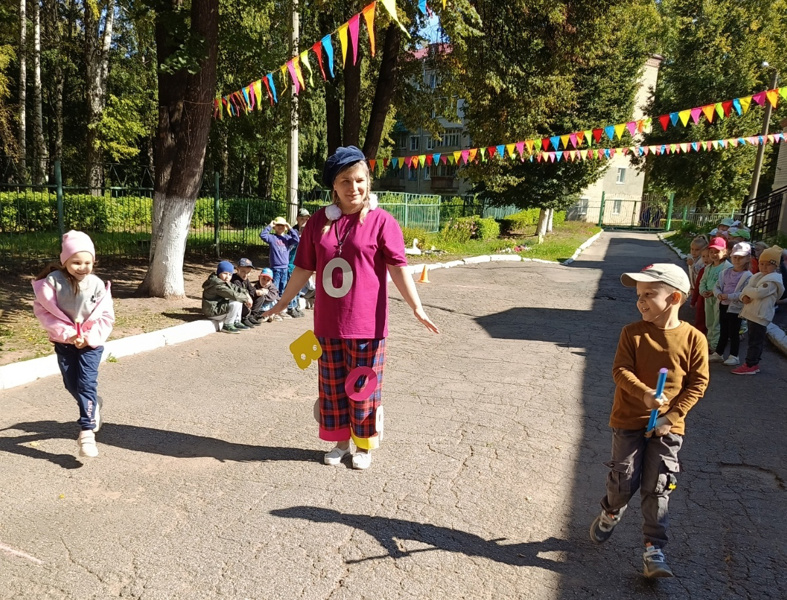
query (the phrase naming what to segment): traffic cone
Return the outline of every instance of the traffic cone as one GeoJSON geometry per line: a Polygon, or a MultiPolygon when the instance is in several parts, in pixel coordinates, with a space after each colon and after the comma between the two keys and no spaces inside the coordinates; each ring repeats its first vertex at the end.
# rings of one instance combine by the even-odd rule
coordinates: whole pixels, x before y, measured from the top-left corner
{"type": "Polygon", "coordinates": [[[418,282],[421,283],[430,283],[428,276],[428,269],[427,265],[424,265],[423,268],[421,276],[418,282]]]}

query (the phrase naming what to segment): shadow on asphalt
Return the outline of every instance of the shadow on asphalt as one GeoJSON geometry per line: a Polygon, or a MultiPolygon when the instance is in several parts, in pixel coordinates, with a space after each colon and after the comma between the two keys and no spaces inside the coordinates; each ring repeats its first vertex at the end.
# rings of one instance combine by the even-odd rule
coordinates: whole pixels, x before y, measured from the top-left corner
{"type": "Polygon", "coordinates": [[[486,540],[477,535],[449,528],[399,519],[344,513],[335,510],[311,506],[298,506],[289,508],[272,510],[270,514],[278,517],[300,519],[317,523],[336,523],[364,531],[379,542],[387,554],[346,561],[351,564],[388,558],[399,559],[415,554],[435,550],[440,550],[485,558],[508,565],[537,567],[561,573],[567,565],[560,556],[553,560],[539,555],[550,552],[567,553],[573,545],[568,541],[552,537],[542,541],[512,544],[503,544],[505,538],[486,540]],[[407,540],[430,546],[430,548],[419,548],[409,551],[400,549],[399,540],[407,540]]]}
{"type": "MultiPolygon", "coordinates": [[[[232,443],[220,439],[184,433],[130,425],[108,423],[102,426],[98,441],[100,446],[112,446],[138,452],[143,452],[179,458],[195,458],[202,457],[213,458],[221,462],[230,461],[244,462],[287,461],[321,462],[322,454],[316,451],[297,448],[260,446],[232,443]]],[[[76,449],[76,427],[74,422],[60,422],[48,420],[18,423],[5,429],[28,432],[24,435],[12,437],[0,436],[0,451],[49,461],[65,469],[81,468],[82,463],[72,455],[50,453],[29,444],[54,439],[74,440],[76,449]]]]}

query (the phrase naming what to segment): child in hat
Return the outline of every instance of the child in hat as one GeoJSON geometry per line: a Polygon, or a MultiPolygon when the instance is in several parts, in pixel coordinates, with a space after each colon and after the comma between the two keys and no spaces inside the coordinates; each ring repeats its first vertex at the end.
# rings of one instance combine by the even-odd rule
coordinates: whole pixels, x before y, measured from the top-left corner
{"type": "Polygon", "coordinates": [[[699,287],[700,294],[705,300],[705,321],[709,346],[714,349],[719,342],[720,330],[718,299],[714,296],[713,291],[723,271],[731,267],[731,263],[726,260],[727,252],[727,245],[725,239],[719,236],[712,239],[708,248],[709,252],[710,263],[706,265],[699,287]]]}
{"type": "Polygon", "coordinates": [[[717,227],[710,232],[710,236],[713,237],[720,236],[727,240],[729,236],[729,229],[735,225],[735,220],[731,218],[723,218],[717,227]]]}
{"type": "Polygon", "coordinates": [[[709,358],[709,362],[722,362],[728,366],[739,366],[739,350],[741,321],[739,313],[744,304],[740,301],[741,292],[752,275],[748,269],[751,257],[751,246],[745,242],[740,242],[734,246],[731,255],[733,267],[724,271],[714,289],[714,295],[719,303],[720,321],[720,335],[718,344],[709,358]],[[725,360],[723,354],[729,342],[730,349],[729,357],[725,360]]]}
{"type": "MultiPolygon", "coordinates": [[[[284,217],[276,217],[260,234],[260,238],[270,245],[270,267],[273,273],[273,281],[281,295],[290,279],[289,262],[289,248],[298,245],[300,238],[299,231],[291,229],[284,217]]],[[[297,318],[305,316],[297,307],[294,300],[287,306],[287,314],[291,317],[297,318]]]]}
{"type": "Polygon", "coordinates": [[[704,394],[709,380],[707,341],[695,328],[679,319],[678,313],[690,290],[689,280],[684,270],[676,265],[663,263],[650,265],[638,273],[626,273],[620,278],[624,286],[636,288],[638,309],[643,319],[623,327],[613,365],[613,377],[617,385],[609,424],[613,429],[612,453],[605,495],[601,501],[602,512],[591,524],[590,537],[596,544],[607,541],[620,521],[632,496],[640,490],[645,549],[643,560],[644,575],[649,578],[674,576],[664,557],[663,548],[667,543],[668,509],[669,495],[676,488],[679,469],[678,454],[683,441],[686,414],[704,394]],[[667,369],[668,375],[662,396],[656,397],[657,381],[661,367],[667,369]],[[647,431],[650,412],[658,408],[659,414],[654,430],[647,431]]]}
{"type": "Polygon", "coordinates": [[[776,303],[781,297],[785,290],[783,279],[779,269],[782,253],[782,249],[776,245],[761,252],[759,259],[759,273],[752,275],[747,284],[742,290],[740,298],[743,304],[740,314],[741,318],[745,318],[749,325],[747,354],[745,363],[731,372],[737,375],[752,375],[760,372],[759,365],[762,354],[766,336],[767,327],[774,317],[776,303]]]}
{"type": "Polygon", "coordinates": [[[76,399],[79,409],[79,452],[81,457],[97,457],[99,452],[94,438],[101,425],[101,399],[97,394],[97,377],[104,344],[112,330],[115,319],[109,281],[105,283],[92,272],[95,262],[95,247],[89,236],[82,232],[72,230],[63,235],[59,265],[51,265],[39,274],[33,284],[35,294],[34,313],[47,332],[54,347],[66,390],[76,399]]]}
{"type": "Polygon", "coordinates": [[[250,328],[241,322],[242,308],[244,304],[249,308],[253,305],[251,298],[245,290],[231,284],[231,279],[235,269],[230,261],[222,261],[217,265],[216,274],[212,273],[203,284],[202,311],[207,318],[215,322],[219,331],[234,334],[250,328]]]}
{"type": "Polygon", "coordinates": [[[254,285],[256,298],[255,303],[259,299],[261,303],[258,309],[254,309],[254,315],[257,320],[270,322],[274,320],[283,320],[278,314],[263,318],[261,314],[270,309],[279,300],[280,296],[277,288],[273,282],[273,273],[271,269],[267,268],[263,268],[258,278],[258,282],[254,285]]]}
{"type": "Polygon", "coordinates": [[[247,258],[241,258],[238,262],[237,270],[232,276],[231,283],[247,293],[252,300],[252,307],[242,304],[241,315],[241,323],[249,328],[257,326],[261,324],[259,320],[255,318],[254,314],[261,312],[261,308],[263,299],[255,288],[255,284],[251,281],[249,276],[254,267],[251,260],[247,258]]]}

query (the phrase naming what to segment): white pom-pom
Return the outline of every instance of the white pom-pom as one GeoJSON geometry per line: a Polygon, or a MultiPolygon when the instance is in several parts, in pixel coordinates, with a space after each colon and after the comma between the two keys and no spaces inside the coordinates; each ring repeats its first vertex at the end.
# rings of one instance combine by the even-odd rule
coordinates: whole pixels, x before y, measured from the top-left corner
{"type": "Polygon", "coordinates": [[[378,198],[376,194],[373,193],[369,195],[369,210],[371,211],[375,210],[378,206],[378,198]]]}
{"type": "Polygon", "coordinates": [[[336,221],[342,216],[342,212],[338,205],[334,204],[330,204],[332,205],[327,206],[325,212],[327,220],[336,221]]]}

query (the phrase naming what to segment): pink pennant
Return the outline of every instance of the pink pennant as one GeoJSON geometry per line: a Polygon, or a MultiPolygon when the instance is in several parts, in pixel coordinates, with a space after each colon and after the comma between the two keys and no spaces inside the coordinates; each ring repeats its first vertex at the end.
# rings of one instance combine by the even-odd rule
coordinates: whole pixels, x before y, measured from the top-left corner
{"type": "Polygon", "coordinates": [[[762,105],[765,103],[766,97],[766,92],[760,92],[752,96],[752,100],[756,102],[758,105],[762,105]]]}
{"type": "Polygon", "coordinates": [[[702,108],[700,107],[695,107],[690,110],[691,117],[694,123],[697,124],[702,113],[702,108]]]}
{"type": "Polygon", "coordinates": [[[644,157],[645,156],[647,156],[650,150],[650,146],[644,146],[645,147],[642,147],[644,157]]]}
{"type": "Polygon", "coordinates": [[[360,14],[356,14],[348,20],[349,30],[349,34],[352,48],[353,52],[353,65],[355,65],[357,61],[358,53],[359,26],[360,14]]]}
{"type": "Polygon", "coordinates": [[[300,85],[295,68],[294,64],[292,59],[286,63],[287,68],[293,82],[294,93],[298,94],[300,90],[300,85]]]}
{"type": "Polygon", "coordinates": [[[626,126],[629,132],[632,137],[636,135],[637,131],[637,122],[633,121],[631,121],[626,124],[626,126]]]}
{"type": "Polygon", "coordinates": [[[574,148],[578,147],[577,146],[577,134],[575,133],[571,133],[569,137],[569,140],[573,147],[574,148]]]}
{"type": "Polygon", "coordinates": [[[444,153],[441,157],[440,161],[441,161],[443,165],[446,165],[448,160],[448,158],[444,153]]]}
{"type": "Polygon", "coordinates": [[[462,160],[463,160],[465,164],[467,164],[469,156],[469,150],[463,150],[461,153],[462,160]]]}
{"type": "Polygon", "coordinates": [[[517,151],[522,159],[523,161],[524,159],[524,149],[525,143],[522,141],[518,142],[515,144],[517,151]]]}

